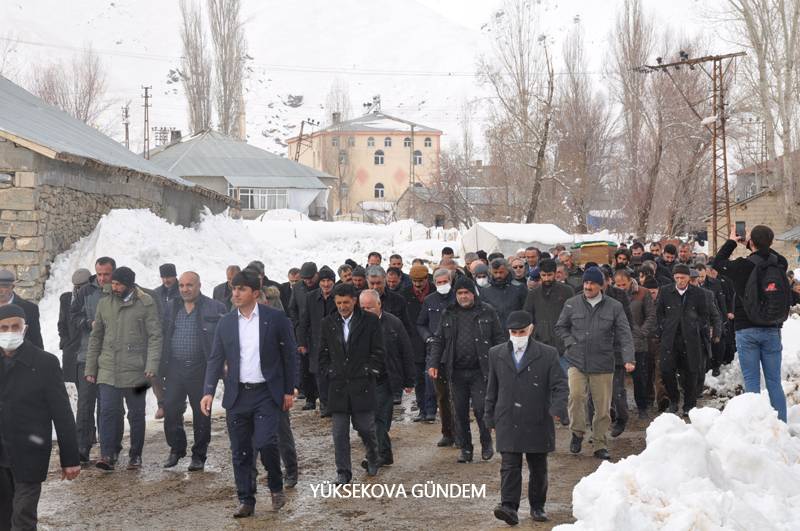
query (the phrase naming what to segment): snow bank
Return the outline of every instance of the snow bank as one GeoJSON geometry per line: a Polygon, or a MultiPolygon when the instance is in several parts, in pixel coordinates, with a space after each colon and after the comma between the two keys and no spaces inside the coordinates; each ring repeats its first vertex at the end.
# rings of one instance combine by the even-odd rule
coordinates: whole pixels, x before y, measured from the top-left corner
{"type": "Polygon", "coordinates": [[[787,425],[778,420],[766,397],[753,394],[745,394],[731,399],[723,412],[712,408],[693,409],[690,413],[691,425],[672,414],[662,414],[647,428],[647,448],[640,454],[629,457],[617,463],[603,462],[596,472],[582,479],[573,491],[573,512],[577,523],[555,527],[559,531],[673,530],[714,530],[797,529],[800,518],[800,439],[790,436],[787,425]]]}
{"type": "MultiPolygon", "coordinates": [[[[800,409],[800,316],[793,314],[784,324],[782,331],[783,354],[781,367],[782,383],[789,407],[797,404],[800,409]]],[[[737,355],[732,363],[721,368],[721,374],[717,377],[712,376],[710,371],[706,374],[705,385],[716,395],[723,398],[729,398],[743,392],[744,385],[743,378],[737,355]]],[[[762,393],[766,395],[766,390],[762,375],[762,393]]]]}

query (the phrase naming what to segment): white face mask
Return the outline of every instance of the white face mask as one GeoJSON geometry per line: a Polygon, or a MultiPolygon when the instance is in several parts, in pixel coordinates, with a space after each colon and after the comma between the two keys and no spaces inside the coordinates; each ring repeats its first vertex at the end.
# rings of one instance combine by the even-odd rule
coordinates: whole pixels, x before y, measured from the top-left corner
{"type": "Polygon", "coordinates": [[[447,295],[451,292],[451,288],[450,284],[443,284],[441,285],[437,285],[436,288],[437,292],[442,295],[447,295]]]}
{"type": "Polygon", "coordinates": [[[6,351],[14,351],[23,343],[24,339],[24,332],[5,332],[0,334],[0,348],[6,351]]]}
{"type": "Polygon", "coordinates": [[[476,280],[477,285],[480,287],[486,287],[489,285],[489,281],[487,277],[481,277],[476,280]]]}
{"type": "Polygon", "coordinates": [[[510,336],[510,340],[515,351],[522,349],[526,347],[530,336],[510,336]]]}

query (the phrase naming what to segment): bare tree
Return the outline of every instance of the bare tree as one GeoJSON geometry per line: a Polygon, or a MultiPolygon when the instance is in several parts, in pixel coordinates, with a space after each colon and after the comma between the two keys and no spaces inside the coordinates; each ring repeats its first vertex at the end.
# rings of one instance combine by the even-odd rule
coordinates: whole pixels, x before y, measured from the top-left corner
{"type": "Polygon", "coordinates": [[[0,39],[0,75],[7,77],[13,77],[17,71],[14,59],[17,51],[18,39],[7,31],[0,39]]]}
{"type": "MultiPolygon", "coordinates": [[[[784,155],[793,152],[797,144],[796,123],[800,106],[798,99],[798,83],[797,62],[800,57],[800,2],[793,0],[727,0],[738,23],[737,27],[752,52],[754,73],[752,78],[764,121],[767,126],[767,145],[770,158],[775,158],[776,152],[774,138],[778,137],[784,155]]],[[[778,170],[784,194],[784,213],[787,223],[794,224],[797,220],[800,201],[797,178],[794,173],[792,156],[784,156],[778,170]]]]}
{"type": "Polygon", "coordinates": [[[346,82],[336,77],[332,83],[326,98],[325,110],[326,108],[326,120],[331,124],[334,113],[338,113],[339,120],[346,121],[352,117],[352,105],[349,87],[346,82]]]}
{"type": "Polygon", "coordinates": [[[30,87],[32,92],[45,101],[58,107],[87,124],[98,127],[100,116],[113,104],[105,98],[106,88],[106,70],[99,57],[91,47],[87,47],[67,64],[61,63],[34,66],[31,73],[30,87]]]}
{"type": "Polygon", "coordinates": [[[201,11],[196,5],[185,0],[181,0],[180,4],[182,19],[181,29],[180,33],[183,47],[182,66],[179,72],[183,85],[188,104],[189,126],[192,134],[210,128],[212,107],[211,100],[211,72],[212,66],[206,44],[206,35],[204,29],[201,11]]]}
{"type": "Polygon", "coordinates": [[[507,0],[503,10],[496,14],[490,26],[494,34],[493,53],[491,57],[481,61],[479,72],[483,81],[493,89],[497,103],[492,111],[490,128],[494,133],[489,135],[489,141],[499,143],[502,149],[503,161],[519,178],[516,190],[526,197],[524,208],[526,222],[533,222],[537,212],[543,179],[547,171],[547,151],[553,112],[553,100],[555,89],[555,76],[546,36],[539,33],[539,4],[534,5],[524,0],[507,0]]]}
{"type": "Polygon", "coordinates": [[[603,193],[603,182],[609,171],[609,159],[612,146],[612,125],[609,110],[601,97],[593,93],[589,80],[583,73],[588,70],[584,55],[583,35],[581,27],[577,25],[564,44],[565,79],[560,88],[554,128],[554,141],[556,150],[552,178],[559,185],[558,190],[566,199],[566,207],[570,212],[575,230],[579,233],[588,233],[588,212],[603,193]]]}
{"type": "Polygon", "coordinates": [[[240,0],[208,0],[208,8],[214,54],[214,69],[215,73],[214,92],[217,115],[218,128],[223,134],[241,137],[245,135],[238,124],[244,112],[243,89],[245,71],[246,49],[246,42],[243,25],[240,19],[241,4],[240,0]]]}

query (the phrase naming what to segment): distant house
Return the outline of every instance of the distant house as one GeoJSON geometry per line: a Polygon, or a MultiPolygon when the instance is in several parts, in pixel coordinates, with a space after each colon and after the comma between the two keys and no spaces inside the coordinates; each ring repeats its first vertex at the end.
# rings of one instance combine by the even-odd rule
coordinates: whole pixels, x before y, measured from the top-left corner
{"type": "Polygon", "coordinates": [[[335,181],[333,177],[323,172],[266,151],[218,132],[207,130],[151,150],[150,161],[155,165],[192,182],[239,200],[241,204],[242,217],[252,219],[269,210],[280,209],[294,209],[317,219],[328,219],[327,203],[329,190],[335,181]]]}
{"type": "Polygon", "coordinates": [[[197,220],[205,207],[216,213],[230,208],[236,211],[239,202],[227,196],[185,180],[131,152],[115,140],[34,96],[0,75],[0,267],[12,269],[18,280],[16,289],[23,296],[38,300],[42,295],[52,260],[79,239],[90,234],[104,214],[115,208],[146,208],[173,223],[188,225],[197,220]]]}
{"type": "Polygon", "coordinates": [[[331,190],[331,208],[336,214],[363,213],[362,203],[367,202],[367,207],[376,206],[368,202],[395,203],[412,183],[430,183],[439,176],[440,131],[436,129],[376,111],[354,119],[343,121],[334,113],[331,125],[310,134],[287,139],[289,158],[299,157],[299,162],[334,176],[337,183],[331,190]]]}
{"type": "Polygon", "coordinates": [[[448,193],[440,187],[430,187],[418,185],[406,189],[397,201],[395,218],[412,218],[424,225],[447,228],[456,228],[467,220],[474,221],[509,222],[508,190],[504,187],[480,186],[462,187],[448,193]]]}

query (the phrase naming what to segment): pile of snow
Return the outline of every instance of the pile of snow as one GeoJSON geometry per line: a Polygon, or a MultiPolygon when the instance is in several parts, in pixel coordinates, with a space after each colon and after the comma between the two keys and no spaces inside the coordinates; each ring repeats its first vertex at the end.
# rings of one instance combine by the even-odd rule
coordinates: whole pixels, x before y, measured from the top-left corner
{"type": "Polygon", "coordinates": [[[745,394],[732,399],[723,412],[712,408],[693,409],[690,413],[691,425],[672,414],[662,414],[647,428],[647,448],[641,453],[615,463],[604,462],[596,472],[582,479],[573,491],[573,512],[577,523],[555,527],[561,531],[573,530],[612,531],[620,530],[747,529],[796,530],[800,519],[800,439],[790,436],[787,425],[778,420],[766,397],[753,394],[745,394]]]}
{"type": "Polygon", "coordinates": [[[75,269],[84,267],[92,271],[95,259],[100,256],[112,256],[119,266],[125,265],[135,270],[138,285],[151,288],[161,285],[157,267],[164,262],[175,262],[178,272],[192,270],[200,274],[203,293],[210,296],[215,285],[225,281],[225,268],[232,263],[243,266],[255,259],[264,261],[268,278],[283,282],[290,267],[299,267],[304,261],[314,261],[320,266],[326,264],[335,270],[348,257],[363,265],[370,251],[379,251],[387,263],[389,255],[395,252],[403,255],[407,270],[415,257],[438,261],[443,246],[453,245],[453,241],[427,240],[442,234],[409,220],[385,225],[377,225],[353,222],[330,222],[312,221],[297,212],[286,210],[269,213],[258,220],[242,220],[223,215],[206,214],[196,226],[187,228],[171,224],[146,210],[114,210],[102,218],[93,232],[56,257],[51,267],[51,275],[45,286],[45,294],[40,303],[45,348],[51,352],[59,354],[57,326],[60,293],[71,289],[71,276],[75,269]]]}
{"type": "MultiPolygon", "coordinates": [[[[783,325],[782,334],[783,354],[781,368],[782,387],[787,397],[788,406],[800,405],[800,315],[793,314],[783,325]]],[[[737,355],[732,363],[721,368],[721,374],[717,377],[712,376],[710,371],[706,374],[705,385],[716,395],[723,398],[732,397],[742,392],[744,388],[743,378],[737,355]]],[[[762,375],[762,393],[766,395],[766,390],[762,375]]]]}

